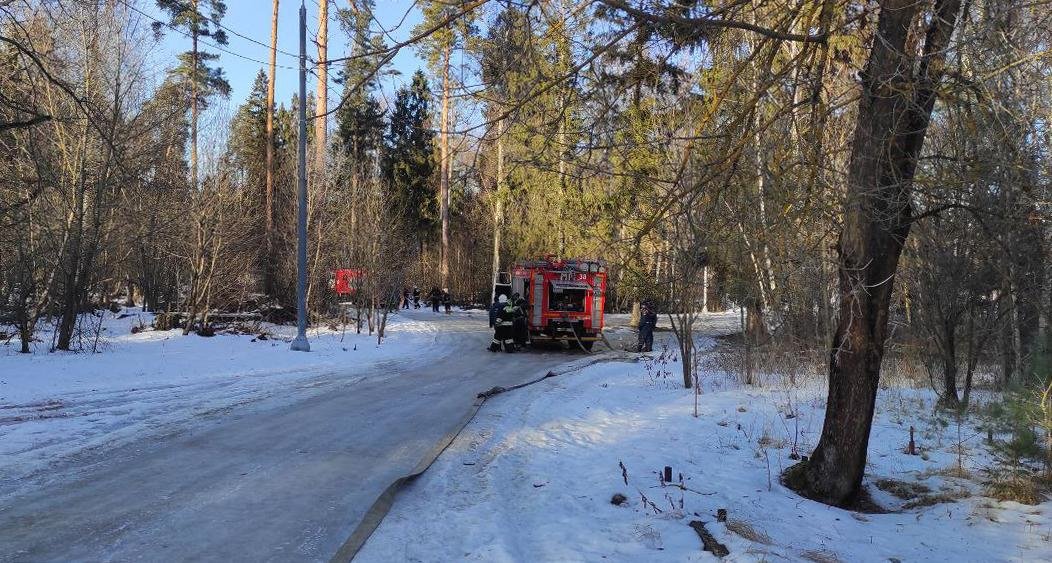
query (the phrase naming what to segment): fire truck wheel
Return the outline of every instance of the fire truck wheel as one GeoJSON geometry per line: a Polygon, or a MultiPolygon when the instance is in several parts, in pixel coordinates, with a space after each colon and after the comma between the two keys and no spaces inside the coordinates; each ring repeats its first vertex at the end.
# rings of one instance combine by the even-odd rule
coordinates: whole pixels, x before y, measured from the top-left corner
{"type": "Polygon", "coordinates": [[[595,342],[590,340],[588,341],[581,341],[581,344],[583,348],[587,351],[591,351],[593,348],[595,342]]]}

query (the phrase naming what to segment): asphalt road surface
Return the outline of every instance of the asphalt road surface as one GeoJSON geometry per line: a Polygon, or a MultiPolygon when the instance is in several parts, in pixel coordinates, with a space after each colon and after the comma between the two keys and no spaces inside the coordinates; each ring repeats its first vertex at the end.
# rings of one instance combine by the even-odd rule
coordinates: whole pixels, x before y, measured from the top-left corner
{"type": "Polygon", "coordinates": [[[518,384],[574,357],[558,351],[505,354],[485,351],[491,333],[477,319],[442,316],[440,339],[449,353],[406,369],[395,362],[374,369],[376,378],[348,378],[345,384],[338,373],[318,389],[290,391],[301,395],[278,402],[246,405],[215,414],[179,433],[144,438],[134,443],[81,456],[14,493],[0,490],[0,561],[121,561],[146,560],[249,561],[328,560],[348,537],[375,498],[395,479],[409,472],[441,438],[457,426],[481,389],[518,384]]]}

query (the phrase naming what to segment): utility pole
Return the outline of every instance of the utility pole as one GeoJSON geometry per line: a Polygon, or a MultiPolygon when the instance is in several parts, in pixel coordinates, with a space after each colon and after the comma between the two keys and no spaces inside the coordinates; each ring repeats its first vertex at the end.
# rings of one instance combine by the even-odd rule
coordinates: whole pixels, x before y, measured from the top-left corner
{"type": "Polygon", "coordinates": [[[307,273],[306,269],[307,255],[307,202],[306,149],[307,136],[306,115],[306,5],[302,1],[299,13],[299,128],[297,174],[298,183],[297,268],[297,335],[291,344],[291,351],[309,351],[310,347],[306,335],[306,289],[307,273]]]}

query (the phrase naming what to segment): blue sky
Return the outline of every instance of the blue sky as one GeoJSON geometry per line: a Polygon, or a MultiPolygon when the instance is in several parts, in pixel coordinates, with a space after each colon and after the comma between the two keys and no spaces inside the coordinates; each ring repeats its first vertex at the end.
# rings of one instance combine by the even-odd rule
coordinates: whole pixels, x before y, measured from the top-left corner
{"type": "MultiPolygon", "coordinates": [[[[278,45],[276,86],[276,104],[287,103],[298,87],[298,60],[279,51],[298,53],[298,13],[301,0],[281,0],[279,6],[278,45]]],[[[222,22],[223,26],[265,44],[269,44],[272,0],[227,0],[227,13],[222,22]]],[[[223,68],[232,89],[229,104],[231,110],[242,103],[250,90],[256,75],[265,65],[203,46],[202,48],[221,55],[218,64],[223,68]]],[[[406,38],[421,17],[412,0],[376,0],[375,18],[397,41],[406,38]],[[398,23],[407,15],[399,28],[398,23]]],[[[412,49],[404,49],[393,59],[393,68],[403,75],[385,80],[384,91],[390,93],[416,70],[425,66],[412,49]]],[[[336,7],[345,8],[348,3],[343,0],[329,0],[329,57],[334,58],[346,55],[346,35],[335,20],[336,7]]],[[[163,52],[155,59],[159,65],[174,66],[176,54],[189,49],[190,39],[168,29],[161,44],[163,52]]],[[[268,61],[268,48],[229,33],[229,41],[226,50],[260,61],[268,61]]],[[[308,37],[308,57],[317,57],[316,46],[311,42],[313,34],[317,30],[318,0],[306,0],[308,37]]],[[[140,0],[138,8],[163,20],[153,0],[140,0]]],[[[338,101],[339,90],[333,83],[336,68],[330,68],[330,107],[338,101]]],[[[316,89],[315,78],[308,74],[308,92],[316,89]]]]}

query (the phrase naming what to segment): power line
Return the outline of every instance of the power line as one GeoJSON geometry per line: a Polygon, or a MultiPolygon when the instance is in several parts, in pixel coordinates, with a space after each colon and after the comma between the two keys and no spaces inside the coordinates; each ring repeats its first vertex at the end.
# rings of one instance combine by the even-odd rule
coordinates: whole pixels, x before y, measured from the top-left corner
{"type": "MultiPolygon", "coordinates": [[[[491,0],[471,0],[459,6],[459,10],[431,26],[410,37],[391,46],[369,52],[326,60],[325,64],[329,65],[340,62],[385,54],[385,63],[392,58],[403,48],[428,37],[440,29],[449,25],[461,17],[488,3],[491,0]]],[[[410,9],[417,4],[414,2],[410,9]]]]}
{"type": "MultiPolygon", "coordinates": [[[[193,39],[192,35],[166,22],[162,21],[130,4],[125,0],[118,0],[121,4],[151,21],[161,25],[188,38],[193,39]]],[[[216,44],[211,43],[198,36],[197,40],[209,47],[230,55],[252,62],[264,65],[269,65],[269,62],[257,59],[226,49],[216,44]]],[[[297,67],[279,64],[275,64],[276,67],[296,71],[297,67]]],[[[268,50],[271,47],[267,46],[268,50]]]]}
{"type": "MultiPolygon", "coordinates": [[[[222,29],[238,37],[264,47],[270,50],[272,46],[244,35],[230,28],[213,21],[213,24],[222,29]]],[[[292,53],[275,47],[274,50],[281,54],[295,58],[298,58],[298,54],[292,53]]]]}
{"type": "MultiPolygon", "coordinates": [[[[368,10],[368,14],[370,18],[377,26],[381,31],[383,35],[387,37],[387,39],[393,43],[398,41],[391,35],[390,30],[385,28],[381,22],[377,19],[373,10],[368,10]]],[[[402,16],[400,20],[392,29],[399,29],[404,23],[409,14],[416,6],[419,0],[414,0],[410,6],[402,16]]]]}

